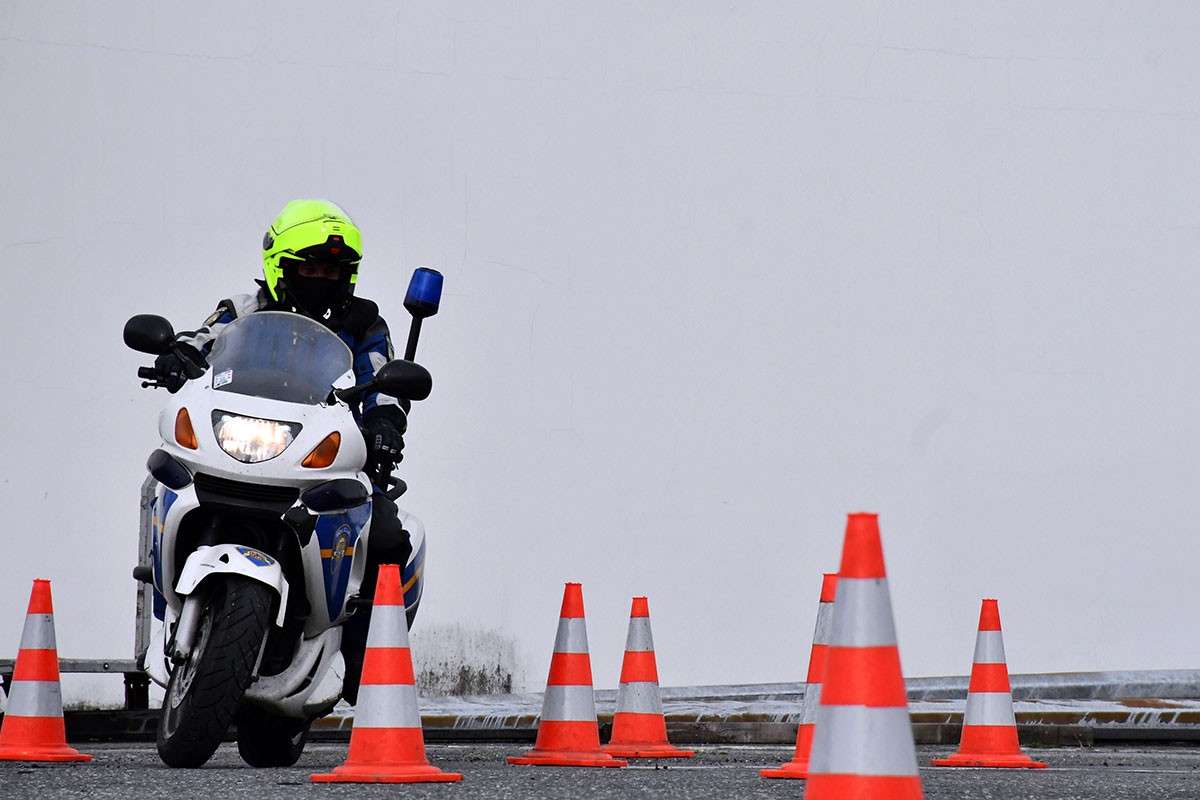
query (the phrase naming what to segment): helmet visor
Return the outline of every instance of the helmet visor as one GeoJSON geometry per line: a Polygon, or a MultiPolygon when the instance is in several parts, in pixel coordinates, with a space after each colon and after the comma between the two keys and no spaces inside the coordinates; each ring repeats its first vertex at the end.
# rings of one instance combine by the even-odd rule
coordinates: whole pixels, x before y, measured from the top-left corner
{"type": "Polygon", "coordinates": [[[312,262],[322,262],[344,266],[354,266],[361,260],[361,254],[353,247],[346,243],[341,235],[334,234],[329,236],[325,242],[309,246],[296,252],[294,257],[298,260],[312,262]]]}

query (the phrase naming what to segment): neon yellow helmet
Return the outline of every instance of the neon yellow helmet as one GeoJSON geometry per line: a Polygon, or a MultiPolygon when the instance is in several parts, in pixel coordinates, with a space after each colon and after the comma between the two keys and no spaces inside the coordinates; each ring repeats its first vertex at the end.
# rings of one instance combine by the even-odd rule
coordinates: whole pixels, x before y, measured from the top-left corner
{"type": "Polygon", "coordinates": [[[344,209],[329,201],[320,199],[300,199],[289,202],[270,226],[263,239],[264,276],[267,289],[276,302],[285,302],[285,295],[292,295],[295,301],[301,287],[294,271],[297,265],[307,262],[323,262],[341,267],[342,277],[336,284],[336,294],[347,300],[353,292],[362,255],[361,232],[344,209]],[[289,283],[294,284],[289,292],[289,283]]]}

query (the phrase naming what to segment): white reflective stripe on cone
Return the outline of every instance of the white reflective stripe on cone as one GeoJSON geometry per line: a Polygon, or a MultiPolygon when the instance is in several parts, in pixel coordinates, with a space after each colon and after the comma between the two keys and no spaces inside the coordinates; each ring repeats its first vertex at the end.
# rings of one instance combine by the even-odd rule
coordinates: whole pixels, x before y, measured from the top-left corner
{"type": "Polygon", "coordinates": [[[395,605],[383,605],[374,607],[371,612],[371,617],[368,629],[367,648],[409,648],[409,640],[407,622],[404,606],[395,605]]]}
{"type": "Polygon", "coordinates": [[[988,664],[1006,663],[1005,653],[1001,631],[984,630],[978,632],[973,659],[973,663],[988,664]]]}
{"type": "Polygon", "coordinates": [[[625,650],[633,652],[648,652],[654,650],[649,617],[632,617],[630,621],[625,650]]]}
{"type": "Polygon", "coordinates": [[[816,722],[818,711],[820,705],[821,687],[821,683],[815,683],[807,686],[803,700],[800,721],[801,724],[811,724],[816,722]]]}
{"type": "Polygon", "coordinates": [[[592,685],[553,685],[546,688],[541,719],[545,721],[563,721],[596,722],[596,712],[592,685]]]}
{"type": "MultiPolygon", "coordinates": [[[[816,723],[810,761],[809,774],[848,774],[874,776],[918,776],[910,716],[907,707],[891,707],[837,706],[823,705],[816,723]]],[[[839,602],[843,584],[839,583],[839,602]]]]}
{"type": "Polygon", "coordinates": [[[813,643],[821,645],[828,645],[832,630],[832,616],[833,604],[826,602],[819,604],[813,643]]]}
{"type": "Polygon", "coordinates": [[[974,725],[1015,726],[1016,722],[1011,694],[1004,692],[970,692],[967,697],[963,720],[964,726],[974,725]]]}
{"type": "Polygon", "coordinates": [[[53,681],[22,681],[13,681],[8,701],[7,714],[13,717],[62,717],[63,713],[60,683],[53,681]]]}
{"type": "Polygon", "coordinates": [[[619,684],[616,706],[616,712],[640,713],[661,715],[663,712],[658,684],[654,682],[631,682],[619,684]]]}
{"type": "Polygon", "coordinates": [[[43,650],[56,650],[56,644],[53,618],[53,614],[27,614],[20,642],[20,649],[43,650]]]}
{"type": "Polygon", "coordinates": [[[831,645],[845,647],[872,647],[893,646],[897,645],[887,579],[869,579],[839,578],[835,613],[842,622],[831,634],[831,645]]]}
{"type": "Polygon", "coordinates": [[[352,727],[359,728],[421,728],[421,720],[417,705],[417,695],[415,686],[402,684],[362,684],[360,688],[352,727]]]}
{"type": "Polygon", "coordinates": [[[586,623],[584,618],[560,618],[558,625],[554,649],[558,653],[588,653],[588,643],[586,629],[586,623]]]}

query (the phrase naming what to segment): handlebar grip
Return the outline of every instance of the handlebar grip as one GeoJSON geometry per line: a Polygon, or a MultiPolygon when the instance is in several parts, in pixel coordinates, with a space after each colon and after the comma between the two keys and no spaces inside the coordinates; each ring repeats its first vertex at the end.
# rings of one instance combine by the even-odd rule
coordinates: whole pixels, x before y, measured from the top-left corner
{"type": "Polygon", "coordinates": [[[139,367],[137,373],[137,377],[141,379],[152,380],[159,376],[153,367],[139,367]]]}

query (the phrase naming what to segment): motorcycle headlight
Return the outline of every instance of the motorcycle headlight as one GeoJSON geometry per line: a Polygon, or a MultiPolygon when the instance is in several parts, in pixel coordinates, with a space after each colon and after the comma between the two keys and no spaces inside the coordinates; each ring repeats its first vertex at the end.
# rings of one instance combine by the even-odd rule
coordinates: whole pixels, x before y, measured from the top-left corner
{"type": "Polygon", "coordinates": [[[213,411],[213,431],[221,448],[228,454],[238,460],[247,463],[257,463],[271,459],[281,454],[292,442],[299,433],[302,426],[298,424],[242,416],[219,411],[213,411]]]}

